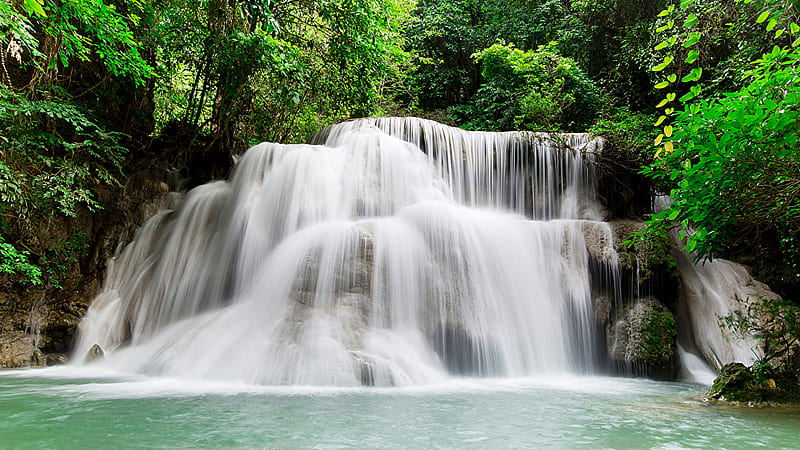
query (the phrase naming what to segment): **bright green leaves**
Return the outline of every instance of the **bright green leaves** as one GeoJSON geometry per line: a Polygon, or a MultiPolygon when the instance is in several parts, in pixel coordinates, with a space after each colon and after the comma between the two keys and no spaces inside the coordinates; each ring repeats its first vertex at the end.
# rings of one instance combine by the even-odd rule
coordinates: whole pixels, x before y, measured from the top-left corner
{"type": "Polygon", "coordinates": [[[476,60],[481,63],[484,84],[473,97],[471,106],[463,109],[469,121],[468,127],[502,131],[516,129],[542,131],[579,130],[588,128],[593,121],[600,104],[599,91],[595,85],[573,60],[554,53],[554,46],[541,46],[535,51],[524,51],[510,44],[497,43],[475,54],[476,60]]]}
{"type": "Polygon", "coordinates": [[[688,92],[679,98],[679,101],[683,103],[689,102],[700,95],[702,91],[702,87],[699,85],[691,86],[689,92],[688,92]]]}
{"type": "Polygon", "coordinates": [[[669,20],[667,23],[657,28],[656,31],[660,33],[669,30],[673,28],[675,23],[674,20],[669,20]]]}
{"type": "Polygon", "coordinates": [[[28,14],[37,16],[42,17],[46,17],[47,15],[43,7],[45,2],[42,0],[24,0],[23,4],[24,8],[28,14]]]}
{"type": "Polygon", "coordinates": [[[693,46],[699,42],[701,38],[702,34],[703,33],[697,32],[693,32],[689,33],[686,39],[683,44],[683,47],[686,48],[693,46]]]}
{"type": "Polygon", "coordinates": [[[0,273],[19,275],[22,282],[37,285],[42,284],[42,269],[30,262],[30,253],[26,251],[20,251],[11,244],[5,242],[3,236],[0,234],[0,273]]]}
{"type": "Polygon", "coordinates": [[[756,22],[756,23],[760,23],[759,24],[764,22],[769,18],[773,11],[768,10],[764,11],[757,17],[756,22]]]}
{"type": "Polygon", "coordinates": [[[668,56],[665,56],[663,62],[655,66],[651,69],[652,71],[657,72],[662,71],[671,64],[674,59],[674,57],[670,55],[666,55],[668,56]]]}
{"type": "Polygon", "coordinates": [[[667,93],[665,98],[655,107],[660,108],[675,100],[676,96],[676,94],[671,92],[667,93]]]}
{"type": "Polygon", "coordinates": [[[680,80],[685,83],[699,81],[702,75],[703,71],[703,69],[699,67],[698,67],[691,69],[690,73],[685,76],[680,80]]]}
{"type": "MultiPolygon", "coordinates": [[[[673,5],[663,11],[659,16],[661,25],[656,28],[657,33],[671,32],[659,44],[654,47],[654,51],[665,51],[662,61],[651,68],[652,72],[660,72],[671,66],[674,73],[654,85],[655,89],[666,89],[672,84],[677,82],[678,74],[682,74],[681,83],[695,83],[699,81],[703,73],[702,68],[691,68],[685,67],[696,62],[700,55],[698,50],[694,49],[700,41],[703,35],[701,31],[691,31],[701,23],[701,17],[696,10],[694,0],[683,0],[678,7],[673,5]]],[[[667,119],[672,115],[675,109],[671,104],[675,101],[678,94],[670,91],[655,107],[665,109],[655,122],[655,126],[663,128],[653,144],[658,148],[655,154],[657,158],[664,154],[670,154],[675,150],[672,140],[675,130],[674,126],[667,123],[667,119]]],[[[679,101],[684,102],[697,95],[681,95],[679,101]]]]}
{"type": "MultiPolygon", "coordinates": [[[[656,153],[663,159],[650,168],[650,176],[670,180],[675,188],[670,192],[675,202],[665,211],[655,215],[649,225],[652,229],[667,228],[677,224],[690,225],[695,231],[684,236],[687,240],[686,250],[693,250],[698,258],[714,256],[741,229],[777,230],[788,239],[786,248],[797,248],[800,243],[800,198],[791,193],[800,191],[800,153],[796,151],[800,133],[800,51],[779,47],[764,55],[749,76],[747,85],[739,91],[727,93],[718,100],[697,100],[701,87],[695,84],[679,101],[688,102],[683,111],[677,112],[673,123],[665,126],[655,144],[660,147],[656,153]],[[681,146],[670,146],[679,141],[681,146]]],[[[699,69],[689,73],[690,83],[703,74],[699,69]]],[[[662,126],[668,116],[663,114],[655,125],[662,126]]]]}
{"type": "Polygon", "coordinates": [[[658,83],[654,86],[657,89],[663,89],[669,86],[671,84],[676,82],[677,76],[676,74],[670,74],[666,79],[658,83]]]}

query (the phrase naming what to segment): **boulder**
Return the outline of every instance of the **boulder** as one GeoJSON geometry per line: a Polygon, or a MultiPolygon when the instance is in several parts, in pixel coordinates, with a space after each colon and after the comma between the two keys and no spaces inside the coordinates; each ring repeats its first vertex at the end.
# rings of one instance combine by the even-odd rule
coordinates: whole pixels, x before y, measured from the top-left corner
{"type": "Polygon", "coordinates": [[[667,308],[652,298],[637,299],[627,305],[608,325],[606,330],[608,353],[611,359],[634,375],[641,375],[659,379],[674,379],[677,373],[677,365],[675,317],[667,308]]]}

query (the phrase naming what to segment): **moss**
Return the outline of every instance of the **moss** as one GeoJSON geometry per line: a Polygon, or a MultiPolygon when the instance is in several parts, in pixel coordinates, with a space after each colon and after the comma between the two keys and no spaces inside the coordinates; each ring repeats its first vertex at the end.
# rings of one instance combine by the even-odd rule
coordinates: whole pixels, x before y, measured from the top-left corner
{"type": "Polygon", "coordinates": [[[675,318],[669,310],[660,303],[652,299],[644,299],[627,305],[623,312],[617,314],[606,330],[607,344],[611,359],[622,364],[622,368],[630,374],[666,380],[675,379],[677,366],[675,318]]]}
{"type": "Polygon", "coordinates": [[[676,347],[675,343],[677,334],[675,317],[668,311],[664,311],[650,310],[642,322],[643,339],[640,343],[643,359],[652,365],[659,367],[666,367],[671,365],[676,353],[676,347]]]}
{"type": "Polygon", "coordinates": [[[660,233],[649,239],[645,240],[638,238],[633,234],[639,231],[641,225],[627,235],[627,240],[620,241],[617,250],[619,254],[620,267],[624,269],[634,271],[638,269],[641,281],[647,280],[660,271],[666,269],[670,276],[674,277],[678,276],[677,265],[671,252],[673,246],[667,234],[660,233]]]}
{"type": "Polygon", "coordinates": [[[794,404],[800,403],[800,383],[796,372],[787,368],[775,371],[768,367],[756,365],[748,367],[740,363],[732,363],[724,366],[715,380],[711,389],[703,396],[708,400],[718,400],[751,404],[789,403],[794,404]]]}

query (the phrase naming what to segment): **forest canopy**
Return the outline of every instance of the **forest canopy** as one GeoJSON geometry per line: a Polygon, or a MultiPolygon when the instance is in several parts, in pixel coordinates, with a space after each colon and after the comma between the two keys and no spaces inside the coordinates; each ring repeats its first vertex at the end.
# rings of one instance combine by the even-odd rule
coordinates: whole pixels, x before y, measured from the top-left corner
{"type": "Polygon", "coordinates": [[[699,257],[735,256],[765,271],[774,254],[783,262],[764,276],[785,284],[798,283],[798,221],[797,107],[798,27],[795,20],[796,2],[771,0],[685,0],[681,1],[631,0],[486,0],[14,0],[0,3],[0,245],[0,270],[32,283],[47,283],[47,243],[23,243],[20,230],[37,227],[54,217],[73,217],[79,209],[100,210],[95,187],[124,184],[131,162],[169,151],[187,160],[199,156],[216,164],[209,176],[224,176],[232,157],[259,141],[302,142],[323,125],[365,115],[418,115],[470,129],[494,130],[587,131],[605,135],[618,163],[634,173],[645,168],[654,192],[671,193],[677,202],[651,222],[655,231],[682,224],[694,230],[686,241],[699,257]]]}

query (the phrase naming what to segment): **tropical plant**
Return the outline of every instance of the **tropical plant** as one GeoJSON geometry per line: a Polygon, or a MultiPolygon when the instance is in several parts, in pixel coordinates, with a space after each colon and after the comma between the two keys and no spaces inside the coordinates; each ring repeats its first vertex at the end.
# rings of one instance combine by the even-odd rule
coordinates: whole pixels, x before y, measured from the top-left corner
{"type": "Polygon", "coordinates": [[[492,130],[507,130],[516,129],[556,131],[560,130],[585,131],[593,121],[599,108],[599,90],[573,60],[561,56],[555,53],[554,45],[540,47],[537,51],[523,51],[511,44],[497,43],[473,55],[481,64],[484,83],[473,98],[469,106],[461,108],[467,127],[492,130]]]}

